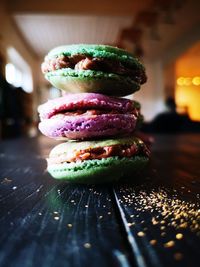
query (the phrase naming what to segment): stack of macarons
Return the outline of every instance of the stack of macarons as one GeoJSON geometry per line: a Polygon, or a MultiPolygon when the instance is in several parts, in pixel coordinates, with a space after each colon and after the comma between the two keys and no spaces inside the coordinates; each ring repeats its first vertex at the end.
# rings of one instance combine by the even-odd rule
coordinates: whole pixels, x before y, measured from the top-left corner
{"type": "Polygon", "coordinates": [[[124,98],[123,97],[140,89],[140,85],[146,81],[146,77],[144,67],[139,61],[126,51],[111,46],[101,45],[92,45],[81,44],[77,45],[67,45],[56,48],[49,52],[42,65],[42,70],[47,80],[54,86],[65,92],[62,97],[57,98],[40,105],[38,109],[41,121],[39,124],[39,130],[47,137],[65,141],[53,148],[47,160],[48,165],[47,170],[54,178],[79,183],[101,183],[114,181],[129,175],[133,176],[145,166],[149,159],[149,152],[142,140],[134,136],[134,132],[139,126],[142,120],[142,116],[140,113],[140,104],[135,101],[124,98]]]}

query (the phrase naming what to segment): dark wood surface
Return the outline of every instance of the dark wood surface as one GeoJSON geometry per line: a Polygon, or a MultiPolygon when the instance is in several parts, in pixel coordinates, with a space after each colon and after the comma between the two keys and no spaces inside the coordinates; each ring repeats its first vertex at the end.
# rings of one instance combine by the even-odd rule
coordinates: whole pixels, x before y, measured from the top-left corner
{"type": "Polygon", "coordinates": [[[62,183],[52,179],[46,171],[46,164],[45,160],[50,150],[57,142],[44,137],[29,139],[18,139],[1,142],[0,147],[0,267],[29,267],[96,266],[120,266],[159,267],[164,266],[191,267],[199,266],[200,236],[200,135],[189,134],[187,135],[156,136],[150,165],[146,171],[139,176],[132,177],[132,181],[123,182],[113,185],[91,186],[62,183]]]}

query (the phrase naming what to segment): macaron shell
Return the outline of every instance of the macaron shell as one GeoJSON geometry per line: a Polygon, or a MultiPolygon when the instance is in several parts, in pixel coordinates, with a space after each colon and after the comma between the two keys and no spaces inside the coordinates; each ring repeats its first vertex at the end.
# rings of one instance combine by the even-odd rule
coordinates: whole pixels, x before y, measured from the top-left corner
{"type": "Polygon", "coordinates": [[[85,93],[83,92],[91,93],[98,93],[115,96],[125,96],[134,93],[140,89],[140,85],[128,77],[121,76],[116,74],[102,73],[104,72],[86,70],[78,71],[72,70],[70,73],[69,69],[61,69],[46,74],[45,76],[48,81],[54,86],[59,89],[63,90],[70,93],[85,93]]]}
{"type": "Polygon", "coordinates": [[[90,93],[81,93],[77,94],[67,94],[64,96],[50,100],[43,104],[38,107],[38,110],[41,120],[48,119],[54,115],[61,112],[66,111],[70,111],[82,109],[92,109],[111,110],[116,111],[122,113],[130,113],[134,109],[140,110],[138,102],[123,98],[110,97],[102,94],[90,93]]]}
{"type": "Polygon", "coordinates": [[[133,57],[133,55],[126,51],[122,49],[115,47],[106,45],[88,44],[76,44],[72,45],[65,45],[57,47],[53,49],[48,53],[47,57],[48,59],[53,58],[56,56],[62,55],[71,56],[79,54],[95,57],[105,58],[109,58],[115,60],[123,61],[129,64],[138,68],[144,69],[143,65],[140,62],[137,58],[133,57]]]}
{"type": "Polygon", "coordinates": [[[98,160],[89,160],[81,162],[71,163],[66,163],[51,165],[47,168],[48,172],[56,179],[65,180],[74,183],[81,183],[92,184],[107,183],[116,181],[123,177],[125,178],[129,177],[133,180],[136,179],[136,175],[142,170],[149,160],[147,157],[137,156],[130,158],[125,158],[112,157],[104,159],[98,160]]]}
{"type": "Polygon", "coordinates": [[[128,134],[133,132],[135,130],[137,119],[134,115],[130,114],[104,114],[106,115],[86,116],[65,116],[62,118],[53,118],[44,120],[39,123],[39,128],[42,133],[50,138],[54,138],[58,139],[62,137],[66,137],[66,139],[81,139],[79,140],[101,137],[108,137],[128,134]]]}

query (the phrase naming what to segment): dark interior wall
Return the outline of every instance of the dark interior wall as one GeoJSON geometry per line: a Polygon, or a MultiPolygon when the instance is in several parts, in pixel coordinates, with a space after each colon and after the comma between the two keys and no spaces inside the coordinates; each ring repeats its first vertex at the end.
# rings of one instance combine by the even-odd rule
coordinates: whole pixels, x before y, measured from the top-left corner
{"type": "Polygon", "coordinates": [[[23,91],[22,88],[17,88],[8,83],[5,78],[5,70],[6,60],[1,51],[0,52],[0,139],[5,138],[15,137],[27,134],[29,126],[32,120],[32,94],[29,94],[23,91]]]}

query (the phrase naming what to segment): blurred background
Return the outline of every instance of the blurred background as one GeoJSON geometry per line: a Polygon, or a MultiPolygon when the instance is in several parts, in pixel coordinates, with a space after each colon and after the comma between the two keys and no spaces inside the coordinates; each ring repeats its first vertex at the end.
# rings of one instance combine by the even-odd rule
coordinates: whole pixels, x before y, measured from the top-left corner
{"type": "Polygon", "coordinates": [[[46,53],[56,46],[64,44],[81,43],[96,43],[113,45],[126,49],[138,57],[145,65],[148,77],[148,81],[132,98],[140,101],[145,119],[144,131],[167,132],[171,123],[177,126],[179,117],[183,123],[180,128],[175,127],[172,131],[195,131],[199,130],[200,112],[200,0],[127,0],[103,0],[99,1],[91,0],[75,0],[71,1],[63,0],[0,0],[0,139],[22,136],[37,136],[37,127],[38,121],[37,106],[51,98],[57,97],[61,94],[57,89],[52,87],[43,77],[40,66],[46,53]]]}

